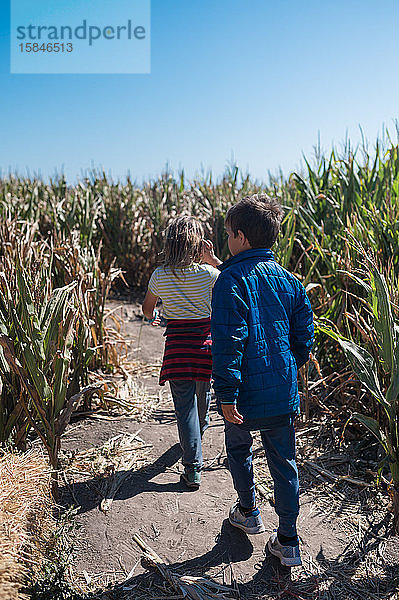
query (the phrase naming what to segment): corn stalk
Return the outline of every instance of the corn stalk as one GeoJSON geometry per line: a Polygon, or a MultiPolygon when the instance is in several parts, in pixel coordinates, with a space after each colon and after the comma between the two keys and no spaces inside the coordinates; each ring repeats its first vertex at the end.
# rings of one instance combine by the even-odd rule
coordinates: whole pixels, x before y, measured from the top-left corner
{"type": "Polygon", "coordinates": [[[399,534],[399,324],[394,317],[394,313],[386,280],[372,260],[368,258],[361,247],[357,245],[368,267],[370,283],[357,279],[358,283],[363,285],[369,294],[369,303],[379,354],[377,363],[372,354],[364,347],[345,337],[338,332],[321,324],[317,328],[339,343],[354,372],[362,383],[377,401],[382,410],[379,418],[356,412],[351,416],[365,426],[379,442],[385,453],[385,459],[389,466],[392,480],[392,494],[394,517],[394,528],[399,534]]]}
{"type": "Polygon", "coordinates": [[[94,388],[86,389],[71,397],[67,396],[68,377],[71,360],[71,349],[73,338],[73,328],[77,314],[73,300],[73,293],[76,286],[76,281],[55,290],[50,294],[44,294],[40,303],[36,302],[31,290],[33,286],[22,266],[17,263],[15,273],[15,279],[10,285],[3,273],[0,278],[0,373],[3,380],[8,382],[12,378],[18,382],[19,396],[15,398],[15,414],[22,410],[25,416],[27,427],[32,428],[41,440],[48,453],[50,462],[54,470],[56,486],[56,473],[61,436],[69,422],[72,411],[82,394],[94,390],[94,388]]]}

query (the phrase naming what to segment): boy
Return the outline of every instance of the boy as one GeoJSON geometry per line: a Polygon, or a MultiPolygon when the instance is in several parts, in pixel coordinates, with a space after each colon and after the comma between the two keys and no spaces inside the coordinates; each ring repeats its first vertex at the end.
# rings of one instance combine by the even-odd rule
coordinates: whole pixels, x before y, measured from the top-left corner
{"type": "Polygon", "coordinates": [[[251,430],[260,430],[268,464],[274,483],[275,507],[279,520],[278,530],[268,540],[268,549],[286,566],[299,566],[301,562],[296,525],[299,508],[299,486],[295,455],[294,417],[300,411],[296,371],[308,360],[313,341],[313,313],[303,285],[275,261],[271,249],[278,235],[283,214],[280,204],[264,195],[255,195],[239,202],[228,210],[225,222],[231,258],[218,267],[222,271],[214,287],[212,302],[212,349],[214,390],[225,420],[225,434],[227,455],[234,486],[238,494],[238,500],[230,509],[229,522],[249,534],[261,533],[265,530],[259,510],[256,505],[252,458],[252,441],[251,430]]]}

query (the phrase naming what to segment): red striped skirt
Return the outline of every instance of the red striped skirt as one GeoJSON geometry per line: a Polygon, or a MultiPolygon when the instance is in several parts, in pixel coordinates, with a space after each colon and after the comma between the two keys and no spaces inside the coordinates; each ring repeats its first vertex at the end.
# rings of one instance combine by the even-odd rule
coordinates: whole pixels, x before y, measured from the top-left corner
{"type": "Polygon", "coordinates": [[[167,380],[180,380],[211,381],[212,365],[210,327],[210,318],[204,319],[194,319],[168,320],[167,327],[165,333],[166,338],[164,355],[159,380],[159,385],[164,385],[167,380]]]}

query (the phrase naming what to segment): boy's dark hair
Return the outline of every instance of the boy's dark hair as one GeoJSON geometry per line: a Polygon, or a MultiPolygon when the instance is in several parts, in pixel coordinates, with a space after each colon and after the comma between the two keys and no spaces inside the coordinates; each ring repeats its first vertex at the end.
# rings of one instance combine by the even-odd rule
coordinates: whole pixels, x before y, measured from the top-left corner
{"type": "Polygon", "coordinates": [[[226,215],[225,222],[229,226],[236,237],[239,230],[244,234],[252,248],[271,248],[276,240],[279,232],[283,214],[282,208],[278,201],[264,194],[257,194],[243,199],[229,209],[226,215]]]}

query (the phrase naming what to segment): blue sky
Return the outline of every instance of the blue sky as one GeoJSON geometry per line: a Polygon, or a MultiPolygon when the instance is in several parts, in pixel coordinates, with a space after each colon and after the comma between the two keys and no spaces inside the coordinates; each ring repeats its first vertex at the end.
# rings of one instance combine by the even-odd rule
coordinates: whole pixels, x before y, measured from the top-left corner
{"type": "MultiPolygon", "coordinates": [[[[0,165],[1,171],[40,172],[44,177],[63,170],[71,182],[89,167],[103,168],[115,178],[123,178],[128,172],[139,181],[159,174],[167,163],[175,170],[183,167],[190,178],[202,168],[220,175],[233,155],[240,167],[262,180],[281,167],[286,174],[299,166],[302,154],[311,155],[319,133],[322,147],[328,150],[334,142],[338,147],[347,134],[356,143],[360,138],[359,125],[372,144],[384,125],[394,131],[394,121],[399,115],[398,41],[399,3],[395,0],[326,0],[322,2],[309,0],[151,0],[151,75],[11,75],[9,64],[9,10],[5,1],[0,8],[0,165]]],[[[84,0],[90,13],[102,0],[84,0]]],[[[116,14],[119,0],[114,0],[116,14]]]]}

